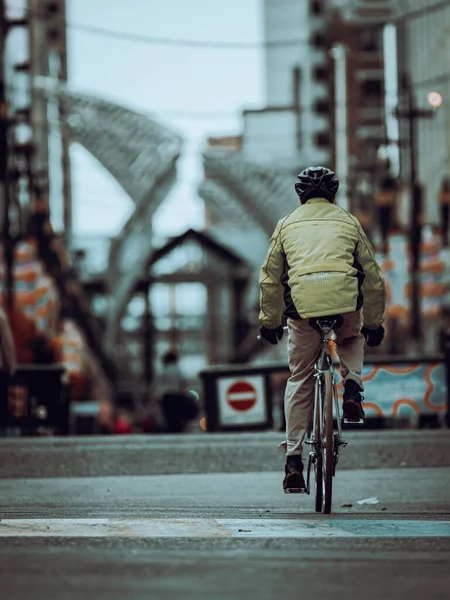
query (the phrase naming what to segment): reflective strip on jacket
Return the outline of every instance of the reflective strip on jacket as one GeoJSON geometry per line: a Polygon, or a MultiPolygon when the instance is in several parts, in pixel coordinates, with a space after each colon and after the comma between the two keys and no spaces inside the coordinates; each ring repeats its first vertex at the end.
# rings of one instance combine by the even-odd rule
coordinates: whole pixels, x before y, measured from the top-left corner
{"type": "Polygon", "coordinates": [[[370,328],[375,328],[384,321],[385,301],[386,294],[384,278],[374,256],[372,247],[356,217],[324,198],[311,199],[278,222],[270,241],[269,250],[260,274],[260,323],[269,328],[275,328],[282,324],[283,315],[293,318],[307,318],[347,313],[363,308],[363,323],[370,328]]]}

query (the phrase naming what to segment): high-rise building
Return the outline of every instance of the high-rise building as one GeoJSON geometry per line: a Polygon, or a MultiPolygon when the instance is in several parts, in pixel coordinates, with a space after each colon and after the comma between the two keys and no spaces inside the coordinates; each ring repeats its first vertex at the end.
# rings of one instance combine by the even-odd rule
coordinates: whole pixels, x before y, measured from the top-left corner
{"type": "MultiPolygon", "coordinates": [[[[281,171],[296,172],[309,164],[325,164],[337,168],[347,187],[355,184],[354,174],[362,171],[370,186],[376,174],[373,167],[377,160],[377,150],[386,137],[384,118],[384,74],[382,25],[391,14],[390,1],[336,0],[264,0],[265,80],[267,106],[259,110],[244,111],[243,157],[248,160],[269,165],[281,171]],[[341,47],[343,54],[333,50],[335,46],[341,47]]],[[[353,194],[350,204],[359,205],[358,194],[353,194]]]]}
{"type": "Polygon", "coordinates": [[[332,161],[344,183],[348,207],[364,221],[367,226],[372,222],[374,201],[389,172],[389,167],[379,150],[389,144],[386,128],[386,99],[384,31],[384,24],[392,15],[389,1],[333,0],[328,15],[326,35],[330,49],[330,58],[333,82],[330,105],[333,135],[332,161]]]}
{"type": "Polygon", "coordinates": [[[243,154],[246,159],[263,164],[269,164],[281,171],[294,172],[309,164],[329,164],[331,144],[329,116],[321,110],[321,105],[328,100],[329,92],[329,68],[327,62],[326,40],[324,34],[326,1],[264,0],[265,80],[267,106],[261,110],[248,110],[244,112],[243,154]]]}
{"type": "MultiPolygon", "coordinates": [[[[396,20],[398,47],[398,66],[400,85],[400,99],[406,106],[406,99],[401,89],[404,74],[410,79],[413,93],[413,103],[420,109],[431,110],[430,102],[435,106],[433,118],[418,118],[416,122],[417,142],[417,172],[419,183],[423,186],[425,216],[428,222],[439,223],[441,218],[438,199],[449,196],[440,193],[450,175],[450,3],[437,0],[397,0],[394,4],[396,11],[396,20]]],[[[401,172],[404,179],[409,176],[410,168],[409,151],[407,147],[401,151],[401,172]]]]}

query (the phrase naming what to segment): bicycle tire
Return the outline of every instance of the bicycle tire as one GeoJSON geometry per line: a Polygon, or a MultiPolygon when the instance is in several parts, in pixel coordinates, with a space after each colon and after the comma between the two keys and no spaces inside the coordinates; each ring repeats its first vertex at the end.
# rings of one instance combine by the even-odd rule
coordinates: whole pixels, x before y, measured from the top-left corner
{"type": "Polygon", "coordinates": [[[333,388],[331,371],[329,370],[324,373],[324,435],[322,439],[324,439],[323,450],[324,461],[323,478],[324,495],[323,510],[324,514],[330,514],[332,503],[333,465],[334,458],[333,413],[333,388]]]}
{"type": "Polygon", "coordinates": [[[323,506],[323,466],[321,458],[316,458],[316,462],[314,463],[315,481],[315,512],[322,512],[323,506]]]}
{"type": "MultiPolygon", "coordinates": [[[[315,483],[315,512],[322,512],[323,506],[323,468],[322,455],[320,455],[315,457],[314,467],[315,483]]],[[[316,440],[321,441],[321,433],[320,416],[322,400],[320,397],[319,402],[319,407],[316,413],[316,419],[314,425],[314,436],[316,440]]],[[[319,384],[318,380],[316,380],[316,386],[320,385],[319,384]]]]}

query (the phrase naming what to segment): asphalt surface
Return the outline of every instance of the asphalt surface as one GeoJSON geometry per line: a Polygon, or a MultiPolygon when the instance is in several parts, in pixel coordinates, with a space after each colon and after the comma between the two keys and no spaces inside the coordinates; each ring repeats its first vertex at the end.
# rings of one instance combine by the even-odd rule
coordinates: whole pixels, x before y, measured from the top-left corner
{"type": "Polygon", "coordinates": [[[198,600],[299,598],[305,595],[337,599],[399,599],[448,598],[450,585],[450,437],[447,431],[355,433],[344,451],[334,483],[333,515],[315,514],[312,495],[284,495],[281,490],[283,457],[275,448],[281,436],[273,434],[77,439],[2,440],[0,444],[0,585],[4,599],[123,599],[158,598],[198,600]]]}
{"type": "MultiPolygon", "coordinates": [[[[123,515],[130,517],[164,517],[168,514],[183,518],[188,516],[209,515],[239,518],[243,511],[257,519],[263,511],[270,510],[271,514],[292,515],[313,512],[312,496],[283,494],[281,487],[283,476],[281,472],[262,472],[106,477],[90,478],[22,479],[3,480],[0,484],[2,518],[21,517],[31,514],[35,517],[109,517],[123,515]]],[[[335,513],[367,513],[382,514],[383,509],[391,514],[450,514],[450,467],[442,468],[410,469],[354,470],[339,471],[333,484],[335,513]],[[366,498],[378,498],[378,504],[356,504],[366,498]],[[342,504],[353,504],[343,508],[342,504]]]]}
{"type": "MultiPolygon", "coordinates": [[[[135,436],[119,436],[60,438],[15,438],[0,439],[0,478],[13,478],[134,475],[264,471],[275,471],[283,468],[284,458],[277,446],[283,439],[283,433],[267,432],[233,434],[207,434],[135,436]]],[[[381,430],[383,431],[344,432],[349,444],[342,452],[339,469],[360,469],[450,466],[450,430],[381,430]]]]}

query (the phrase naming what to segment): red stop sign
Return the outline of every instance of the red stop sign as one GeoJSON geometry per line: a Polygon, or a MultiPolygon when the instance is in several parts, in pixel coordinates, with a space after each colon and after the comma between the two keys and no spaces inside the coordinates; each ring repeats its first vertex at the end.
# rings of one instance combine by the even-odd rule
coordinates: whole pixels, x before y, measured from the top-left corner
{"type": "Polygon", "coordinates": [[[237,411],[242,412],[248,411],[255,406],[257,399],[257,391],[253,385],[246,381],[237,381],[228,388],[226,395],[227,402],[231,408],[237,411]]]}

